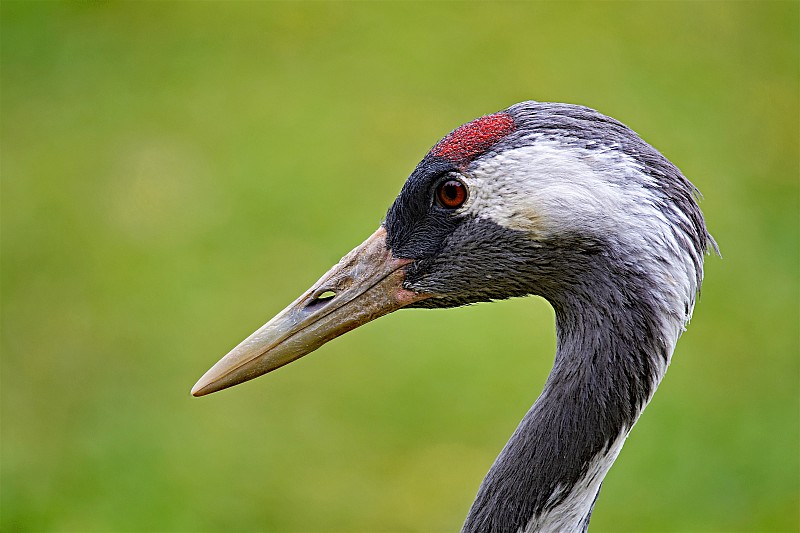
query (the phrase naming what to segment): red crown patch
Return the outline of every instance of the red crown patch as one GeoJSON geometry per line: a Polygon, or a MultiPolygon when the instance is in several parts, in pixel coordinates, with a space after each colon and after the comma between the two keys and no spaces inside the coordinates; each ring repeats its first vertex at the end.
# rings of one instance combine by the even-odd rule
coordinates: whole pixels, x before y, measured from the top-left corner
{"type": "Polygon", "coordinates": [[[449,134],[430,150],[433,155],[445,158],[460,164],[466,163],[485,152],[507,135],[515,130],[513,119],[505,111],[479,118],[461,126],[449,134]]]}

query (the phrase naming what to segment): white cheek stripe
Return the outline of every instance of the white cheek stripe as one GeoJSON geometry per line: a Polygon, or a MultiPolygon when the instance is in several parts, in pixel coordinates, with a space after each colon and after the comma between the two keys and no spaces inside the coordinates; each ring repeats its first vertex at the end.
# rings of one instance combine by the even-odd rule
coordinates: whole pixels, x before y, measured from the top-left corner
{"type": "MultiPolygon", "coordinates": [[[[654,291],[661,292],[661,302],[673,302],[667,312],[678,321],[680,330],[690,317],[696,291],[695,266],[686,259],[685,248],[674,233],[674,224],[665,216],[663,202],[656,206],[653,189],[642,185],[654,185],[655,178],[645,173],[637,161],[614,147],[587,149],[572,145],[568,146],[540,137],[529,144],[476,161],[463,175],[470,192],[469,199],[462,208],[464,212],[508,228],[529,233],[533,239],[576,233],[601,236],[612,241],[629,254],[661,282],[654,291]]],[[[685,219],[685,215],[674,207],[672,216],[685,219]]]]}
{"type": "Polygon", "coordinates": [[[651,180],[634,160],[610,149],[589,150],[573,146],[563,146],[554,141],[541,140],[522,147],[508,150],[491,158],[476,162],[465,177],[471,191],[470,201],[464,207],[465,211],[508,227],[555,234],[573,229],[577,220],[588,224],[583,230],[602,229],[607,232],[625,225],[641,225],[643,219],[656,216],[669,223],[651,204],[649,191],[631,186],[645,178],[651,180]]]}

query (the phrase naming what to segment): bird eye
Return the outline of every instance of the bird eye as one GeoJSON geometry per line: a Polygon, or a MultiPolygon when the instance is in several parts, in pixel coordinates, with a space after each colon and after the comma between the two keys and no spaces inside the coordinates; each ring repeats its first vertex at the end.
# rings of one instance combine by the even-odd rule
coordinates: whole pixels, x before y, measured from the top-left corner
{"type": "Polygon", "coordinates": [[[436,191],[436,197],[440,205],[445,208],[454,209],[460,207],[467,200],[467,188],[460,180],[450,179],[440,184],[436,191]]]}

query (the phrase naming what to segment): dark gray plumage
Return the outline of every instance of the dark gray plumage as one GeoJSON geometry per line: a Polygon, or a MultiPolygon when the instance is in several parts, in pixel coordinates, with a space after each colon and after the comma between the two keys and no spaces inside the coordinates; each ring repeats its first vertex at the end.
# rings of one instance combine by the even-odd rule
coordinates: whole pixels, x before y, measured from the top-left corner
{"type": "MultiPolygon", "coordinates": [[[[620,244],[617,235],[587,227],[574,227],[540,238],[531,238],[530,233],[507,228],[474,214],[460,214],[431,205],[432,189],[443,174],[471,173],[430,154],[417,167],[386,216],[387,243],[396,255],[415,259],[407,273],[405,288],[445,295],[411,304],[418,307],[448,307],[530,294],[544,296],[556,311],[558,349],[554,366],[541,397],[525,417],[484,480],[463,531],[515,531],[526,528],[532,517],[558,507],[569,494],[556,488],[576,486],[587,473],[594,459],[607,452],[616,438],[630,430],[657,385],[673,349],[662,333],[662,316],[674,311],[664,305],[663,295],[652,289],[662,283],[643,257],[655,253],[655,261],[670,266],[671,256],[620,244]]],[[[665,228],[689,261],[697,288],[701,285],[703,257],[711,240],[696,202],[697,191],[675,166],[626,126],[593,110],[573,105],[524,102],[508,109],[517,129],[469,164],[544,140],[557,143],[565,148],[625,155],[640,167],[626,177],[626,187],[641,187],[668,223],[665,228]]],[[[688,315],[694,296],[693,289],[682,308],[683,316],[688,315]]]]}

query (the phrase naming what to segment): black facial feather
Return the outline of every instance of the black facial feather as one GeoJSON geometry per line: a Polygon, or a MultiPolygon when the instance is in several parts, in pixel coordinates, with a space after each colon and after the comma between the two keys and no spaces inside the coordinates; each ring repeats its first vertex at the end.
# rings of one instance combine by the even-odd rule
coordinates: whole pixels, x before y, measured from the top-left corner
{"type": "Polygon", "coordinates": [[[395,257],[415,259],[429,258],[440,253],[445,240],[463,221],[460,217],[455,216],[454,212],[437,206],[434,201],[435,186],[450,173],[458,171],[452,163],[440,157],[429,155],[420,162],[403,187],[400,194],[387,213],[384,225],[387,230],[387,244],[395,257]]]}

